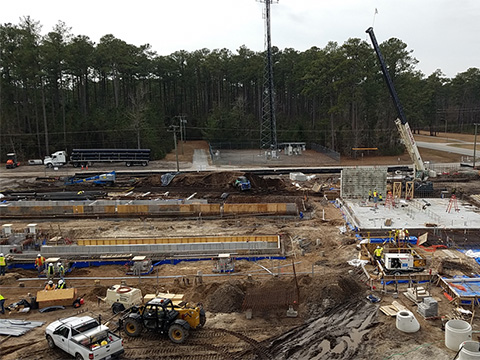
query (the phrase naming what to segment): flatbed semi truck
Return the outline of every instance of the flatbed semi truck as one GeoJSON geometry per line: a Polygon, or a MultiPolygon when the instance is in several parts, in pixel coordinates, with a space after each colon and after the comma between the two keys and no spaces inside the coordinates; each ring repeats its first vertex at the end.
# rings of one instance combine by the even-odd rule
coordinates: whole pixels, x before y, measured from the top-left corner
{"type": "Polygon", "coordinates": [[[147,166],[150,160],[150,149],[73,149],[70,158],[70,163],[75,167],[91,165],[98,163],[107,163],[124,162],[127,167],[135,165],[147,166]]]}

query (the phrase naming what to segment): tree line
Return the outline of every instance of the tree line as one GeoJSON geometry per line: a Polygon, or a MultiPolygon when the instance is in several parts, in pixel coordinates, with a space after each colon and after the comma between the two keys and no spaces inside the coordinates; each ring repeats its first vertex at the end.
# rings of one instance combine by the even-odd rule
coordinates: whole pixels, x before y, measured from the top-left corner
{"type": "MultiPolygon", "coordinates": [[[[213,142],[260,142],[265,52],[253,52],[244,45],[234,52],[227,49],[202,49],[191,52],[180,50],[166,56],[159,56],[148,44],[135,46],[107,33],[96,45],[87,35],[73,35],[66,23],[60,22],[46,35],[42,35],[40,23],[26,16],[17,24],[0,24],[0,143],[1,157],[12,150],[24,158],[42,157],[57,150],[77,148],[151,148],[154,158],[162,158],[174,145],[170,125],[179,125],[180,116],[187,121],[184,125],[187,139],[203,139],[213,142]]],[[[301,141],[320,144],[348,156],[354,147],[378,147],[381,154],[396,154],[402,150],[394,123],[396,112],[389,95],[377,58],[370,44],[358,38],[350,38],[343,43],[329,42],[324,48],[314,47],[302,52],[291,48],[283,49],[273,48],[275,103],[278,141],[301,141]]],[[[414,131],[422,129],[429,130],[432,135],[439,131],[472,132],[480,110],[480,70],[472,67],[450,79],[444,76],[440,69],[427,76],[415,68],[417,61],[405,43],[395,37],[379,44],[411,127],[414,131]]]]}

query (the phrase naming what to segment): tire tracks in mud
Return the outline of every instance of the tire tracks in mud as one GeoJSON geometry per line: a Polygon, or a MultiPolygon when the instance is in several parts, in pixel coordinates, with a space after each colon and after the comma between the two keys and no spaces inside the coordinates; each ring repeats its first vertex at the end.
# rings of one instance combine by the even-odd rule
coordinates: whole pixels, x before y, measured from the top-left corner
{"type": "Polygon", "coordinates": [[[306,323],[270,340],[267,349],[274,359],[312,359],[321,360],[340,359],[344,360],[357,359],[364,346],[363,339],[376,324],[377,306],[357,299],[357,301],[339,305],[329,311],[321,317],[313,318],[306,323]]]}
{"type": "MultiPolygon", "coordinates": [[[[211,329],[203,329],[198,332],[192,333],[185,344],[177,345],[171,344],[168,340],[164,339],[160,340],[161,335],[154,333],[147,333],[137,338],[126,338],[124,343],[125,351],[124,357],[128,359],[157,359],[157,358],[177,360],[226,360],[247,359],[272,360],[273,358],[266,348],[264,343],[258,341],[243,333],[219,328],[213,328],[211,329]]],[[[264,334],[264,330],[258,329],[258,331],[248,331],[249,335],[260,333],[264,334]]]]}

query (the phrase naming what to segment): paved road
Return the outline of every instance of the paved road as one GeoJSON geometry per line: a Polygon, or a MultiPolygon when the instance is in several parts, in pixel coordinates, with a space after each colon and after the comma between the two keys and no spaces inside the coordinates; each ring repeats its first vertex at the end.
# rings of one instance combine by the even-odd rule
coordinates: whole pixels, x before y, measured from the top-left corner
{"type": "Polygon", "coordinates": [[[193,163],[191,169],[199,171],[204,171],[208,170],[217,169],[217,167],[215,166],[210,166],[208,161],[209,157],[204,149],[194,149],[193,159],[193,163]]]}
{"type": "MultiPolygon", "coordinates": [[[[467,149],[456,147],[450,145],[458,144],[458,142],[456,143],[436,143],[417,141],[417,146],[420,148],[426,148],[441,151],[464,155],[467,156],[472,156],[473,158],[473,149],[467,149]]],[[[477,159],[480,154],[480,151],[477,151],[477,159]]],[[[466,144],[471,144],[473,147],[473,143],[463,143],[466,144]]]]}

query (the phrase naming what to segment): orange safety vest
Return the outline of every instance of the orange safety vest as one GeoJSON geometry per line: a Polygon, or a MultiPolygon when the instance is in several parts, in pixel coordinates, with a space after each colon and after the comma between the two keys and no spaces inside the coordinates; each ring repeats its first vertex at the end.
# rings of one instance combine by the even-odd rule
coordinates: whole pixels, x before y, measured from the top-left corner
{"type": "Polygon", "coordinates": [[[44,258],[46,257],[42,257],[38,258],[38,256],[35,261],[35,266],[42,266],[44,263],[46,259],[44,258]]]}
{"type": "Polygon", "coordinates": [[[4,256],[1,256],[0,259],[0,266],[6,266],[6,261],[4,256]]]}
{"type": "Polygon", "coordinates": [[[45,290],[55,290],[55,284],[49,285],[48,283],[45,287],[45,290]]]}

